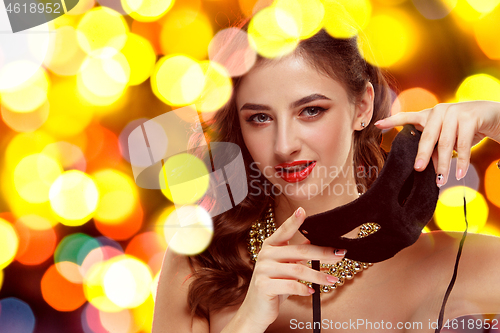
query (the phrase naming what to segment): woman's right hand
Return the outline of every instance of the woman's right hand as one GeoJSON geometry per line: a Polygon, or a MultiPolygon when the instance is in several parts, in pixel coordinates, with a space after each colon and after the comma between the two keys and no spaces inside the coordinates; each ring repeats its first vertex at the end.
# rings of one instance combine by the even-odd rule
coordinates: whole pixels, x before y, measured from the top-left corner
{"type": "Polygon", "coordinates": [[[247,294],[239,310],[239,315],[252,322],[252,326],[258,331],[264,332],[278,317],[280,304],[290,295],[310,296],[315,291],[297,280],[303,280],[325,285],[330,285],[338,281],[336,277],[315,270],[301,263],[310,260],[319,260],[323,262],[333,263],[342,259],[346,251],[337,251],[333,248],[312,245],[307,242],[297,245],[289,245],[289,241],[294,235],[304,220],[306,215],[304,209],[299,207],[295,213],[290,217],[269,237],[263,243],[257,258],[247,294]]]}

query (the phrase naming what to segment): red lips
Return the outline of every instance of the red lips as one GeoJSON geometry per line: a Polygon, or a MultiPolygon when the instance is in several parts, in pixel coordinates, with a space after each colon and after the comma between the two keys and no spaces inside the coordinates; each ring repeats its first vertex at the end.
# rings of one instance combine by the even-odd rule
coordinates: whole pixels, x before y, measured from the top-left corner
{"type": "Polygon", "coordinates": [[[287,182],[293,183],[301,181],[305,179],[309,175],[316,164],[316,161],[300,160],[288,163],[282,163],[275,166],[275,170],[278,171],[280,177],[287,182]],[[305,164],[309,164],[307,163],[312,163],[304,169],[300,171],[292,172],[286,172],[283,168],[292,167],[298,165],[305,164]]]}

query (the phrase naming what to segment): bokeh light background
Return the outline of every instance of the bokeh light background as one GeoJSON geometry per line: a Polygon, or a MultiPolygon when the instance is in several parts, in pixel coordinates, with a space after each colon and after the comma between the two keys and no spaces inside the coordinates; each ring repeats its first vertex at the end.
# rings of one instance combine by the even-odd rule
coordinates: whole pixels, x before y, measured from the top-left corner
{"type": "MultiPolygon", "coordinates": [[[[347,0],[338,2],[331,0],[281,0],[266,8],[270,1],[242,0],[101,0],[81,0],[76,8],[49,24],[50,37],[29,40],[29,52],[42,52],[42,66],[25,62],[5,64],[0,50],[0,99],[0,331],[17,333],[46,332],[150,332],[158,277],[164,252],[173,241],[164,228],[175,209],[171,190],[144,190],[135,185],[128,150],[128,133],[147,120],[187,105],[195,104],[201,119],[207,119],[232,95],[230,76],[243,74],[251,68],[257,52],[267,57],[276,57],[291,52],[299,40],[310,36],[324,26],[331,35],[342,38],[360,34],[359,46],[366,60],[389,70],[398,84],[392,112],[417,111],[439,103],[485,99],[500,101],[500,0],[347,0]],[[233,26],[256,10],[263,8],[249,26],[250,40],[233,26]],[[231,54],[218,54],[228,36],[242,42],[231,54]]],[[[436,212],[427,229],[464,231],[462,196],[466,193],[469,231],[500,236],[500,171],[496,164],[500,157],[500,145],[488,138],[474,147],[465,183],[455,180],[456,159],[452,160],[449,181],[441,190],[436,212]]],[[[194,245],[183,239],[177,242],[186,253],[200,244],[202,238],[210,240],[210,223],[201,207],[192,205],[190,214],[208,229],[194,245]]],[[[177,189],[188,204],[199,198],[190,188],[177,189]]],[[[388,150],[398,128],[384,132],[383,148],[388,150]]],[[[187,161],[185,157],[170,160],[171,169],[187,161]]],[[[195,187],[207,187],[206,181],[199,181],[195,187]]]]}

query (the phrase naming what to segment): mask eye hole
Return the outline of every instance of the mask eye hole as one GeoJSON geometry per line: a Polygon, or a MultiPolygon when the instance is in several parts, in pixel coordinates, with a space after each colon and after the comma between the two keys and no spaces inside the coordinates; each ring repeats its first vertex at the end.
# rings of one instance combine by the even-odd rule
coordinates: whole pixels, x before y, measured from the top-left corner
{"type": "Polygon", "coordinates": [[[405,181],[398,195],[398,202],[401,207],[403,207],[404,206],[407,199],[410,194],[414,184],[414,172],[412,172],[408,178],[405,181]]]}
{"type": "Polygon", "coordinates": [[[378,224],[373,222],[369,222],[361,225],[357,227],[342,236],[344,238],[353,239],[366,237],[380,230],[381,226],[378,224]],[[359,227],[359,231],[356,235],[356,231],[358,227],[359,227]]]}

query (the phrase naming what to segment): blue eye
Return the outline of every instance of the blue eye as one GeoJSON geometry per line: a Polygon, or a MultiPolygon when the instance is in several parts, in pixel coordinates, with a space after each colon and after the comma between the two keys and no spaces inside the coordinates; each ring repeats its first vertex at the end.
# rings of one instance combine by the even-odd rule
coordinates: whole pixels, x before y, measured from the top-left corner
{"type": "Polygon", "coordinates": [[[248,122],[263,123],[270,117],[265,114],[261,113],[253,115],[246,120],[248,122]],[[258,120],[255,120],[256,119],[258,120]]]}
{"type": "Polygon", "coordinates": [[[308,112],[310,116],[307,118],[311,118],[319,116],[322,113],[326,111],[326,109],[319,107],[314,106],[312,107],[308,107],[304,109],[301,113],[308,112]]]}

